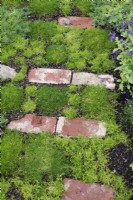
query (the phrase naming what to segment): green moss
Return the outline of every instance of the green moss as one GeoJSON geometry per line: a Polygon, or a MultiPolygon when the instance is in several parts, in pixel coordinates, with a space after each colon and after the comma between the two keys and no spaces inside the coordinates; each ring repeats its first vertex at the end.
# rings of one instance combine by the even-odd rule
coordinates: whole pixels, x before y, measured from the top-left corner
{"type": "Polygon", "coordinates": [[[71,140],[69,139],[64,139],[57,137],[55,139],[60,149],[60,151],[65,152],[66,155],[69,155],[69,164],[71,171],[71,176],[75,178],[76,179],[81,180],[87,183],[92,183],[97,182],[105,184],[114,189],[115,193],[116,200],[120,200],[118,199],[125,200],[123,199],[127,197],[129,198],[130,197],[132,192],[126,188],[126,185],[122,178],[122,177],[114,175],[114,173],[109,170],[107,166],[108,164],[108,158],[107,153],[106,151],[113,147],[117,144],[123,142],[121,143],[126,143],[126,137],[125,135],[121,133],[120,129],[116,131],[119,128],[116,124],[114,130],[113,128],[114,134],[110,137],[111,136],[107,136],[104,140],[100,138],[87,139],[87,138],[82,137],[78,137],[71,140]],[[115,139],[118,138],[120,139],[115,139]],[[120,197],[122,198],[117,198],[120,197]]]}
{"type": "Polygon", "coordinates": [[[24,103],[22,107],[25,113],[31,112],[32,113],[35,111],[36,107],[36,103],[32,100],[30,99],[32,98],[28,98],[26,102],[24,103]]]}
{"type": "Polygon", "coordinates": [[[21,158],[20,153],[22,150],[22,136],[17,133],[19,132],[7,130],[2,137],[1,150],[1,170],[2,176],[6,177],[7,176],[12,175],[12,176],[16,174],[16,171],[18,171],[18,168],[21,162],[21,158]]]}
{"type": "Polygon", "coordinates": [[[49,42],[53,36],[57,34],[57,26],[55,22],[46,22],[39,20],[37,20],[33,22],[30,25],[30,30],[31,28],[30,35],[33,39],[42,39],[46,41],[47,42],[49,42]]]}
{"type": "Polygon", "coordinates": [[[25,58],[20,56],[21,57],[17,56],[19,57],[16,57],[15,62],[16,65],[25,65],[26,63],[26,59],[25,58]]]}
{"type": "Polygon", "coordinates": [[[9,181],[6,181],[6,180],[2,178],[1,181],[0,188],[1,186],[1,195],[0,195],[2,200],[7,200],[7,196],[6,195],[10,187],[10,185],[9,181]]]}
{"type": "MultiPolygon", "coordinates": [[[[24,9],[17,9],[11,6],[5,6],[7,5],[7,1],[6,0],[6,5],[4,3],[1,7],[1,13],[2,17],[1,24],[1,42],[3,46],[6,44],[8,44],[14,41],[19,35],[24,36],[29,32],[29,22],[27,20],[27,13],[22,10],[24,9]]],[[[11,4],[11,1],[10,2],[11,4]]]]}
{"type": "Polygon", "coordinates": [[[87,54],[88,54],[86,58],[87,58],[89,64],[93,66],[91,68],[92,70],[92,71],[101,73],[109,71],[112,67],[111,61],[109,60],[111,56],[112,49],[115,47],[115,43],[111,42],[109,39],[109,33],[107,30],[103,30],[98,28],[94,29],[88,29],[84,32],[83,37],[83,44],[82,42],[83,48],[87,49],[87,54]]]}
{"type": "Polygon", "coordinates": [[[81,15],[85,16],[89,16],[91,2],[90,1],[86,1],[82,0],[84,1],[78,0],[69,1],[67,0],[60,0],[60,4],[59,7],[60,5],[60,10],[61,14],[66,15],[64,16],[72,15],[75,10],[78,11],[80,11],[78,12],[82,14],[81,15]]]}
{"type": "Polygon", "coordinates": [[[32,63],[37,66],[42,67],[46,66],[47,62],[44,57],[43,55],[39,55],[41,56],[36,56],[32,59],[32,63]]]}
{"type": "Polygon", "coordinates": [[[72,2],[75,7],[79,9],[82,13],[82,15],[89,16],[91,2],[89,1],[73,0],[72,2]]]}
{"type": "Polygon", "coordinates": [[[32,12],[40,16],[43,15],[45,16],[49,16],[57,14],[58,10],[58,4],[59,6],[58,0],[47,1],[37,0],[33,0],[31,1],[30,2],[30,7],[32,12]]]}
{"type": "Polygon", "coordinates": [[[67,60],[67,52],[64,46],[58,45],[52,45],[50,46],[49,46],[46,54],[46,58],[48,62],[48,63],[53,64],[62,64],[66,62],[67,60]]]}
{"type": "Polygon", "coordinates": [[[16,37],[18,38],[14,41],[13,46],[17,51],[21,51],[22,50],[23,51],[26,47],[28,43],[28,40],[20,36],[18,37],[16,37]]]}
{"type": "Polygon", "coordinates": [[[76,118],[78,114],[78,112],[75,108],[71,107],[67,107],[69,108],[64,108],[63,113],[66,118],[71,119],[76,118]]]}
{"type": "Polygon", "coordinates": [[[29,97],[36,97],[37,91],[37,87],[35,86],[27,86],[25,90],[26,96],[29,97]]]}
{"type": "Polygon", "coordinates": [[[27,66],[22,66],[20,71],[18,72],[13,80],[13,82],[23,81],[27,76],[27,66]]]}
{"type": "Polygon", "coordinates": [[[44,134],[39,135],[34,135],[30,134],[28,139],[27,144],[25,147],[25,155],[24,164],[22,167],[24,175],[26,180],[36,182],[36,180],[37,180],[41,181],[44,175],[47,175],[51,177],[58,177],[56,176],[61,175],[64,173],[65,161],[65,157],[63,157],[63,154],[49,141],[51,140],[49,136],[44,134]],[[34,163],[33,161],[34,159],[34,163]]]}
{"type": "Polygon", "coordinates": [[[69,97],[68,103],[73,106],[78,107],[79,107],[80,101],[80,95],[78,94],[70,94],[69,97]]]}
{"type": "Polygon", "coordinates": [[[53,87],[43,86],[37,92],[37,107],[40,113],[46,115],[57,115],[62,109],[65,104],[67,104],[67,90],[68,89],[59,87],[51,86],[53,87]]]}
{"type": "MultiPolygon", "coordinates": [[[[63,183],[61,178],[57,178],[55,181],[51,181],[46,183],[45,181],[41,182],[41,183],[36,181],[36,183],[32,184],[31,182],[25,181],[17,177],[16,178],[7,180],[6,179],[2,179],[1,184],[2,191],[1,194],[1,199],[3,200],[7,200],[7,192],[9,192],[9,187],[13,184],[16,190],[15,191],[19,193],[25,200],[33,199],[37,199],[39,200],[43,199],[50,200],[59,200],[62,195],[64,191],[64,188],[63,183]]],[[[12,192],[11,197],[12,198],[14,199],[14,195],[12,192]]]]}
{"type": "MultiPolygon", "coordinates": [[[[24,152],[21,162],[20,171],[22,179],[18,178],[8,180],[7,187],[11,181],[15,186],[20,191],[24,198],[28,200],[29,198],[34,199],[40,198],[49,200],[54,199],[58,199],[62,196],[63,190],[62,178],[57,177],[62,177],[67,176],[71,174],[72,178],[78,179],[87,183],[91,183],[98,182],[109,186],[114,189],[115,193],[115,200],[123,200],[127,198],[131,197],[132,192],[126,188],[125,182],[123,180],[120,176],[117,176],[107,168],[108,160],[107,151],[111,148],[120,143],[127,144],[127,139],[125,135],[121,132],[118,126],[115,123],[109,130],[111,135],[107,135],[105,139],[99,138],[93,138],[89,139],[82,137],[77,137],[73,139],[62,138],[57,136],[55,138],[51,135],[42,133],[41,135],[35,135],[31,134],[23,138],[23,148],[24,152]],[[46,174],[50,181],[46,183],[42,178],[45,177],[46,174]],[[58,179],[52,181],[53,178],[57,178],[58,179]]],[[[16,168],[12,175],[16,174],[16,168]]],[[[12,135],[16,132],[10,131],[12,135]]],[[[12,148],[9,148],[12,154],[12,148]]],[[[5,139],[7,136],[5,134],[5,139]]],[[[21,146],[18,142],[17,144],[21,146]]]]}
{"type": "Polygon", "coordinates": [[[14,7],[15,6],[19,6],[26,0],[1,0],[2,4],[6,4],[5,5],[14,7]]]}
{"type": "Polygon", "coordinates": [[[93,59],[91,63],[92,65],[90,68],[92,72],[100,73],[104,73],[110,71],[113,67],[113,62],[110,60],[109,55],[108,53],[102,53],[104,54],[100,54],[96,56],[97,57],[93,59]]]}
{"type": "Polygon", "coordinates": [[[83,49],[81,45],[82,43],[82,38],[83,30],[78,28],[72,28],[74,29],[70,29],[65,35],[65,38],[64,39],[69,56],[68,61],[66,64],[67,68],[72,69],[76,69],[80,71],[84,70],[86,67],[87,61],[86,63],[86,59],[87,53],[86,55],[86,50],[83,49]]]}
{"type": "Polygon", "coordinates": [[[17,53],[17,52],[14,48],[13,49],[11,45],[7,45],[7,46],[2,47],[2,52],[0,58],[2,63],[7,64],[11,63],[10,62],[10,58],[15,57],[17,53]]]}
{"type": "Polygon", "coordinates": [[[36,86],[27,86],[25,89],[26,99],[22,107],[25,113],[29,113],[29,112],[33,113],[35,111],[36,107],[36,99],[35,101],[37,93],[37,89],[36,86]]]}
{"type": "Polygon", "coordinates": [[[71,1],[65,0],[60,0],[60,6],[59,4],[60,9],[60,13],[64,16],[66,16],[70,15],[71,11],[71,7],[72,9],[71,5],[71,1]]]}
{"type": "Polygon", "coordinates": [[[14,84],[7,84],[1,88],[1,108],[2,112],[17,112],[21,110],[21,108],[24,98],[23,89],[21,87],[13,85],[14,84]]]}
{"type": "Polygon", "coordinates": [[[111,51],[113,47],[114,49],[115,43],[111,42],[109,39],[109,31],[98,28],[94,29],[86,29],[83,35],[83,46],[88,49],[88,50],[90,54],[92,50],[92,52],[91,56],[94,53],[93,57],[99,53],[108,52],[110,52],[110,49],[111,51]]]}
{"type": "Polygon", "coordinates": [[[114,105],[116,103],[115,100],[115,95],[117,94],[113,93],[112,94],[105,88],[100,86],[94,87],[96,86],[87,86],[83,91],[81,94],[81,108],[83,115],[84,116],[88,118],[96,119],[105,121],[105,122],[116,119],[115,118],[115,110],[113,106],[112,104],[111,106],[111,101],[114,105]],[[113,96],[114,98],[110,97],[113,96]],[[113,99],[113,103],[112,101],[113,99]]]}
{"type": "Polygon", "coordinates": [[[45,45],[46,45],[44,41],[28,39],[22,38],[24,37],[19,36],[14,42],[6,46],[2,47],[2,52],[1,59],[2,63],[10,65],[10,63],[14,62],[16,64],[21,66],[22,65],[28,65],[30,61],[30,63],[36,63],[37,65],[45,62],[46,65],[46,62],[44,58],[45,54],[45,45]],[[39,59],[41,58],[41,62],[39,59]],[[39,64],[38,62],[39,61],[39,64]]]}

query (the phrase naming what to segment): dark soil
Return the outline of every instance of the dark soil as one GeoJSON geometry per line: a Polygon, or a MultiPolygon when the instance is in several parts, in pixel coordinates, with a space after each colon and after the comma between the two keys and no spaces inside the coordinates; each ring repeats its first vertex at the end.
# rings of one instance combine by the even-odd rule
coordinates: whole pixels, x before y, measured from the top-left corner
{"type": "Polygon", "coordinates": [[[17,112],[19,113],[9,113],[5,115],[5,118],[8,119],[9,122],[15,120],[19,119],[23,117],[24,113],[17,112]]]}
{"type": "Polygon", "coordinates": [[[126,117],[124,113],[124,107],[128,101],[130,101],[132,98],[129,92],[130,91],[124,90],[126,91],[121,92],[119,98],[117,99],[119,103],[119,106],[115,109],[117,109],[116,122],[121,125],[122,129],[129,137],[129,138],[133,140],[133,129],[132,125],[130,125],[127,121],[127,120],[124,121],[123,119],[125,118],[126,120],[126,117]]]}
{"type": "Polygon", "coordinates": [[[133,188],[133,172],[131,167],[130,166],[131,163],[133,163],[133,148],[130,147],[130,149],[122,144],[117,145],[116,147],[109,151],[109,155],[110,159],[109,166],[110,170],[119,175],[123,176],[126,181],[127,181],[127,185],[129,188],[133,188]]]}
{"type": "Polygon", "coordinates": [[[28,16],[28,20],[33,22],[34,21],[39,20],[46,21],[50,22],[56,20],[57,22],[59,15],[58,13],[58,15],[54,15],[49,17],[43,16],[39,17],[39,16],[32,13],[28,16]]]}
{"type": "Polygon", "coordinates": [[[12,199],[12,198],[16,200],[24,200],[24,198],[17,188],[16,188],[14,184],[12,184],[12,185],[9,189],[8,193],[7,194],[7,199],[12,199]]]}

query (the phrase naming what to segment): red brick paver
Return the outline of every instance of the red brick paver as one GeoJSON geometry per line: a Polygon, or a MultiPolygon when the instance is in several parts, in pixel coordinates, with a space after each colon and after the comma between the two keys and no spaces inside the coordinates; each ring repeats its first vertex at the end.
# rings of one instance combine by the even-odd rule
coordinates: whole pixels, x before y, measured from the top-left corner
{"type": "Polygon", "coordinates": [[[65,192],[62,197],[61,200],[113,200],[114,198],[114,193],[112,189],[104,185],[97,184],[95,183],[91,184],[87,184],[82,182],[78,180],[69,179],[65,179],[64,182],[64,186],[65,192]]]}
{"type": "Polygon", "coordinates": [[[32,69],[29,73],[28,76],[29,82],[41,83],[52,84],[70,84],[71,78],[71,71],[69,70],[56,69],[52,69],[44,68],[46,69],[40,68],[34,68],[36,69],[32,69]]]}
{"type": "Polygon", "coordinates": [[[55,131],[57,120],[55,117],[36,116],[35,114],[26,114],[23,118],[16,120],[10,122],[7,128],[10,129],[16,129],[16,130],[28,133],[32,132],[33,133],[48,132],[54,133],[55,131]]]}
{"type": "Polygon", "coordinates": [[[74,119],[70,120],[63,117],[59,117],[59,119],[57,125],[56,131],[60,136],[67,137],[74,137],[79,135],[87,137],[92,137],[92,136],[96,137],[101,136],[101,137],[105,136],[106,132],[106,129],[104,123],[96,120],[87,119],[79,118],[74,119]]]}
{"type": "Polygon", "coordinates": [[[58,23],[61,25],[71,27],[87,28],[93,28],[95,27],[92,21],[92,18],[88,17],[82,17],[70,16],[68,17],[59,17],[58,19],[58,23]]]}

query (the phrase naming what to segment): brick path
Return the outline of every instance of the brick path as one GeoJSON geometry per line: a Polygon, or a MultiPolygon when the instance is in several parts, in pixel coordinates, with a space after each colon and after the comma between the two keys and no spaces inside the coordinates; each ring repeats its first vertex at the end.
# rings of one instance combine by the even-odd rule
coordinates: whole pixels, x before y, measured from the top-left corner
{"type": "MultiPolygon", "coordinates": [[[[27,114],[20,119],[11,121],[8,125],[7,128],[12,130],[15,129],[22,132],[27,133],[34,133],[49,132],[53,134],[56,134],[62,137],[71,137],[82,136],[90,138],[91,137],[105,137],[107,131],[104,122],[99,121],[90,119],[78,118],[70,120],[63,117],[56,117],[38,116],[34,114],[27,114]]],[[[28,76],[28,81],[32,83],[47,84],[52,84],[59,85],[66,84],[68,85],[72,83],[74,85],[93,85],[95,86],[100,85],[104,85],[107,89],[114,90],[115,88],[115,81],[112,75],[104,74],[99,75],[91,73],[83,72],[74,72],[71,70],[56,69],[44,68],[34,68],[29,71],[28,76]]],[[[87,200],[85,199],[92,200],[114,200],[114,194],[113,190],[104,185],[94,183],[92,184],[87,184],[82,182],[78,180],[70,179],[64,179],[64,187],[65,191],[62,197],[61,196],[61,200],[87,200]]],[[[71,17],[61,17],[58,19],[58,23],[63,26],[71,27],[88,28],[96,28],[92,22],[92,18],[88,17],[77,17],[73,16],[71,17]]],[[[16,74],[15,70],[7,66],[1,65],[2,74],[0,78],[14,78],[16,74]]]]}
{"type": "Polygon", "coordinates": [[[12,130],[15,129],[22,132],[29,133],[35,133],[48,132],[55,133],[60,136],[65,137],[75,137],[81,135],[79,136],[92,137],[104,137],[106,134],[106,128],[104,123],[100,121],[96,120],[80,118],[69,120],[64,117],[59,117],[59,119],[57,119],[56,117],[38,116],[34,115],[36,114],[26,114],[25,116],[20,119],[11,121],[8,125],[7,128],[12,130]]]}
{"type": "Polygon", "coordinates": [[[68,84],[72,83],[74,85],[95,85],[93,86],[101,85],[105,85],[106,88],[112,90],[116,89],[115,88],[115,85],[113,76],[111,75],[105,74],[97,75],[92,73],[82,72],[74,72],[74,73],[70,70],[55,69],[45,68],[36,68],[29,71],[28,78],[29,82],[35,83],[50,84],[57,84],[55,85],[64,84],[68,84]]]}

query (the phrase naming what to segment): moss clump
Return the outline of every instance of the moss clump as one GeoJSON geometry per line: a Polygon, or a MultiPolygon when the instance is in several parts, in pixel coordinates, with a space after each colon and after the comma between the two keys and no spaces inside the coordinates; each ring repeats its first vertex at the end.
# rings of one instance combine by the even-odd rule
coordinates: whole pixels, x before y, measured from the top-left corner
{"type": "Polygon", "coordinates": [[[95,59],[93,60],[92,61],[92,66],[90,68],[92,72],[100,73],[104,73],[110,71],[112,68],[113,64],[114,63],[110,60],[109,55],[108,53],[105,53],[97,55],[95,59]]]}
{"type": "Polygon", "coordinates": [[[4,4],[2,5],[0,9],[2,18],[1,21],[1,40],[2,46],[6,45],[13,42],[19,35],[24,36],[30,31],[29,26],[29,22],[27,20],[27,16],[26,12],[24,13],[23,9],[18,9],[14,8],[13,2],[15,3],[16,2],[17,4],[17,1],[13,1],[8,2],[4,0],[4,4]],[[12,4],[12,6],[10,5],[7,6],[8,3],[12,4]]]}
{"type": "Polygon", "coordinates": [[[65,117],[69,119],[72,119],[77,117],[78,113],[78,112],[75,108],[71,107],[67,107],[69,108],[65,108],[63,111],[65,117]]]}
{"type": "Polygon", "coordinates": [[[82,44],[89,52],[89,58],[90,58],[94,57],[100,53],[106,52],[110,52],[114,46],[115,44],[109,40],[109,31],[97,28],[95,29],[86,29],[83,35],[83,44],[82,44]]]}
{"type": "Polygon", "coordinates": [[[72,1],[64,0],[60,0],[60,13],[66,16],[71,15],[73,15],[73,12],[78,11],[78,15],[89,16],[90,10],[90,8],[91,2],[89,1],[74,0],[72,1]]]}
{"type": "Polygon", "coordinates": [[[47,1],[37,0],[33,0],[29,2],[31,10],[31,11],[36,14],[40,16],[42,15],[45,16],[51,16],[57,14],[58,10],[59,2],[58,0],[47,1]]]}
{"type": "Polygon", "coordinates": [[[17,171],[20,164],[21,159],[20,157],[20,153],[22,150],[22,136],[15,131],[13,131],[7,130],[2,137],[1,150],[1,170],[2,176],[6,176],[4,177],[14,174],[16,174],[16,170],[17,171]]]}
{"type": "Polygon", "coordinates": [[[64,46],[58,45],[53,45],[49,46],[46,54],[46,58],[48,63],[53,64],[62,64],[66,62],[67,60],[67,52],[64,46]]]}
{"type": "Polygon", "coordinates": [[[25,151],[24,164],[22,167],[24,175],[26,180],[36,182],[36,180],[41,181],[44,175],[50,176],[52,179],[52,177],[56,177],[64,173],[65,159],[65,158],[61,152],[54,146],[50,138],[52,138],[50,136],[43,134],[39,135],[39,136],[31,134],[28,139],[27,141],[27,145],[25,147],[25,151]],[[34,163],[33,161],[34,159],[34,163]]]}
{"type": "Polygon", "coordinates": [[[25,103],[23,105],[23,109],[25,113],[31,112],[32,114],[36,108],[36,103],[32,100],[31,100],[30,96],[25,103]]]}
{"type": "Polygon", "coordinates": [[[116,104],[115,98],[116,94],[115,93],[111,94],[106,88],[100,86],[94,87],[96,86],[88,86],[82,91],[81,96],[81,110],[84,116],[88,118],[96,119],[105,121],[105,122],[116,119],[115,118],[115,110],[113,105],[111,105],[111,103],[112,101],[112,104],[116,104]]]}
{"type": "Polygon", "coordinates": [[[72,3],[73,1],[73,6],[78,9],[79,9],[83,16],[85,16],[83,15],[89,16],[91,2],[89,1],[74,0],[73,0],[72,3]]]}
{"type": "Polygon", "coordinates": [[[30,36],[34,39],[42,39],[46,41],[47,42],[49,42],[51,38],[57,34],[57,26],[55,22],[46,22],[39,20],[35,20],[37,21],[32,22],[30,26],[31,30],[30,32],[30,36]]]}
{"type": "Polygon", "coordinates": [[[25,90],[26,98],[24,99],[26,99],[22,107],[25,113],[31,112],[32,113],[35,111],[36,107],[36,101],[35,103],[36,99],[35,101],[36,98],[37,90],[36,86],[27,86],[25,90]]]}
{"type": "Polygon", "coordinates": [[[13,80],[13,82],[23,81],[27,76],[27,66],[21,66],[21,70],[18,72],[13,80]]]}
{"type": "Polygon", "coordinates": [[[9,6],[13,6],[12,7],[16,6],[20,6],[25,0],[1,0],[2,4],[9,6]]]}
{"type": "Polygon", "coordinates": [[[13,112],[17,112],[21,110],[21,107],[24,100],[24,96],[23,89],[21,87],[13,85],[14,84],[7,84],[1,88],[1,108],[2,112],[8,112],[6,113],[13,112]]]}
{"type": "Polygon", "coordinates": [[[64,186],[61,178],[57,178],[56,180],[52,181],[47,181],[49,182],[44,181],[40,182],[36,181],[34,184],[28,181],[23,180],[18,177],[14,178],[11,178],[7,180],[7,178],[4,179],[3,177],[1,180],[1,199],[3,200],[7,200],[8,193],[10,197],[10,199],[14,199],[14,193],[8,192],[11,191],[12,185],[15,190],[15,191],[18,197],[20,197],[20,199],[24,199],[27,200],[31,199],[46,200],[44,199],[51,200],[59,200],[62,195],[64,191],[64,186]]]}
{"type": "Polygon", "coordinates": [[[109,33],[108,31],[97,28],[95,29],[88,29],[84,32],[83,37],[83,43],[82,41],[83,49],[84,47],[87,51],[87,58],[86,56],[88,63],[93,67],[90,67],[91,70],[95,72],[101,73],[106,72],[112,69],[112,64],[110,60],[112,50],[115,46],[115,43],[110,41],[109,38],[109,33]]]}
{"type": "MultiPolygon", "coordinates": [[[[33,40],[26,39],[20,36],[14,41],[14,42],[2,48],[2,53],[1,57],[2,63],[6,64],[10,64],[11,60],[15,62],[14,63],[19,65],[22,66],[29,64],[29,62],[34,64],[34,62],[40,65],[40,62],[46,64],[46,61],[44,60],[45,50],[45,43],[44,41],[36,40],[33,39],[33,40]],[[41,60],[42,61],[38,62],[38,57],[40,61],[41,60]]],[[[20,73],[16,79],[22,78],[23,73],[20,73]]],[[[24,69],[21,71],[25,71],[24,69]]]]}
{"type": "Polygon", "coordinates": [[[67,103],[67,90],[66,88],[62,88],[53,86],[52,87],[44,86],[37,91],[37,107],[40,113],[46,115],[57,115],[67,103]]]}

